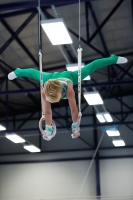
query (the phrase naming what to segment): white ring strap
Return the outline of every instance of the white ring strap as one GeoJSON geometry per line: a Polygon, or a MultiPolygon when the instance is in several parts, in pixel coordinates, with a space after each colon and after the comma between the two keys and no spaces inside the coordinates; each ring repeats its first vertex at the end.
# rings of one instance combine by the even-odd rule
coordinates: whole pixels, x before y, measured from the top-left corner
{"type": "MultiPolygon", "coordinates": [[[[38,0],[39,17],[39,54],[38,52],[39,60],[40,76],[40,92],[42,92],[43,88],[43,80],[42,65],[42,55],[41,44],[41,40],[40,33],[41,35],[40,28],[40,0],[38,0]]],[[[45,133],[45,129],[44,131],[42,127],[42,123],[45,119],[45,117],[42,111],[42,116],[39,122],[39,127],[40,131],[44,137],[46,135],[44,135],[45,133]]],[[[53,139],[51,138],[54,137],[56,133],[56,126],[53,120],[52,119],[51,125],[53,129],[53,131],[51,135],[50,134],[49,139],[53,139]]],[[[41,109],[43,112],[43,99],[41,94],[41,109]]]]}
{"type": "Polygon", "coordinates": [[[78,51],[77,49],[78,53],[78,104],[79,110],[77,122],[77,126],[76,130],[77,132],[80,131],[80,125],[82,113],[81,112],[81,75],[82,61],[82,50],[83,50],[79,45],[78,51]]]}
{"type": "Polygon", "coordinates": [[[77,48],[78,54],[78,105],[79,109],[77,122],[77,126],[73,134],[71,134],[72,138],[75,138],[75,135],[78,134],[79,130],[80,132],[80,125],[82,113],[81,112],[81,73],[82,61],[81,57],[82,59],[82,48],[79,46],[78,50],[77,48]]]}

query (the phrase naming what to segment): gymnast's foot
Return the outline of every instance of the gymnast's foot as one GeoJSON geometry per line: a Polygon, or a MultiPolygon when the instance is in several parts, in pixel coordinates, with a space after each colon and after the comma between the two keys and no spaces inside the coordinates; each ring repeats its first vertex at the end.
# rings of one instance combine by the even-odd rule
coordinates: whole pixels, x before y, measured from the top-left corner
{"type": "Polygon", "coordinates": [[[117,57],[117,61],[116,64],[123,64],[128,62],[127,58],[123,57],[117,56],[114,54],[110,56],[117,57]]]}
{"type": "Polygon", "coordinates": [[[123,57],[121,57],[119,56],[116,64],[123,64],[128,62],[127,58],[123,57]]]}
{"type": "Polygon", "coordinates": [[[17,77],[14,72],[14,71],[10,72],[8,75],[8,79],[10,80],[14,80],[16,77],[17,79],[17,77]]]}

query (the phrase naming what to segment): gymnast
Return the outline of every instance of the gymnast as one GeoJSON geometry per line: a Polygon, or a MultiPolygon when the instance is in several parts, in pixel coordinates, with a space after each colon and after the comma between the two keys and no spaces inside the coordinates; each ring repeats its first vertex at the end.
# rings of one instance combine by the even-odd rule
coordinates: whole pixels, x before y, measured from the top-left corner
{"type": "MultiPolygon", "coordinates": [[[[44,103],[43,107],[43,111],[45,118],[46,125],[45,126],[45,130],[47,134],[52,134],[53,130],[51,125],[52,117],[51,103],[55,103],[60,101],[60,99],[68,99],[69,105],[71,110],[72,122],[73,122],[71,127],[74,138],[76,138],[80,136],[80,132],[74,134],[77,126],[78,113],[78,109],[76,104],[75,93],[73,87],[74,85],[78,84],[78,70],[74,71],[75,72],[68,71],[49,73],[43,72],[43,79],[44,87],[41,93],[44,103]]],[[[88,75],[92,74],[95,71],[103,67],[108,66],[114,64],[120,64],[127,63],[128,60],[126,58],[117,56],[116,55],[112,55],[111,57],[98,59],[84,66],[81,70],[81,80],[85,79],[88,75]]],[[[12,80],[18,77],[27,77],[32,78],[38,81],[40,81],[40,72],[39,70],[31,69],[33,68],[23,69],[17,68],[16,70],[8,74],[8,80],[12,80]]]]}

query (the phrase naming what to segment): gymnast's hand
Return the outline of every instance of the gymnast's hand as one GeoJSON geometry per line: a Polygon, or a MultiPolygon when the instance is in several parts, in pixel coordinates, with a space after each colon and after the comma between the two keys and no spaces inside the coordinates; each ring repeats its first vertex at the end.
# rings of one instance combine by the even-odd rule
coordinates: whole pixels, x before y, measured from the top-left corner
{"type": "Polygon", "coordinates": [[[71,125],[72,130],[72,134],[71,135],[73,139],[77,138],[81,135],[80,134],[79,130],[77,130],[77,121],[76,123],[72,123],[72,127],[71,125]]]}
{"type": "Polygon", "coordinates": [[[74,133],[74,131],[72,131],[72,138],[74,139],[79,137],[80,136],[80,132],[74,133]]]}
{"type": "Polygon", "coordinates": [[[45,125],[45,129],[43,135],[42,134],[43,139],[49,141],[54,137],[56,133],[54,133],[54,131],[53,127],[49,125],[45,125]]]}

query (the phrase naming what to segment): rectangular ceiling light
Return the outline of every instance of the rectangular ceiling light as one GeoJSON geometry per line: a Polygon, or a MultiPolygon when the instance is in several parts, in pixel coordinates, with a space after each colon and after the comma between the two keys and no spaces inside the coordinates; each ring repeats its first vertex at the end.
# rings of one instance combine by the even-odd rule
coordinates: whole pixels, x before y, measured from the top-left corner
{"type": "Polygon", "coordinates": [[[82,80],[86,81],[87,79],[87,81],[92,79],[91,78],[88,74],[88,76],[82,80]]]}
{"type": "Polygon", "coordinates": [[[100,114],[96,114],[96,116],[100,123],[104,123],[105,121],[105,120],[102,114],[98,113],[100,114]]]}
{"type": "Polygon", "coordinates": [[[7,139],[8,139],[15,143],[24,143],[25,141],[25,140],[16,134],[15,133],[13,134],[7,134],[5,135],[7,139]]]}
{"type": "Polygon", "coordinates": [[[96,113],[96,116],[100,123],[101,121],[101,123],[108,122],[112,122],[113,120],[111,116],[108,112],[98,112],[100,113],[96,113]]]}
{"type": "Polygon", "coordinates": [[[125,142],[122,140],[114,140],[111,142],[115,145],[114,146],[118,147],[116,146],[125,146],[125,142]]]}
{"type": "Polygon", "coordinates": [[[104,116],[107,122],[112,122],[113,120],[110,114],[108,113],[104,113],[104,116]]]}
{"type": "Polygon", "coordinates": [[[103,104],[103,101],[99,93],[100,92],[95,91],[93,92],[84,92],[83,94],[85,98],[89,105],[96,105],[103,104]]]}
{"type": "Polygon", "coordinates": [[[25,149],[31,152],[31,153],[36,152],[40,152],[41,150],[33,145],[24,145],[24,149],[25,149]]]}
{"type": "MultiPolygon", "coordinates": [[[[78,70],[78,63],[72,63],[70,64],[66,64],[66,69],[69,71],[74,71],[78,70]]],[[[82,67],[85,66],[85,63],[82,63],[82,67]]]]}
{"type": "MultiPolygon", "coordinates": [[[[71,64],[66,64],[66,69],[69,71],[74,71],[78,70],[78,63],[73,63],[71,64]]],[[[90,80],[91,79],[89,75],[84,79],[82,80],[90,80]]],[[[82,63],[82,67],[86,66],[85,65],[85,63],[82,63]]]]}
{"type": "Polygon", "coordinates": [[[72,40],[70,36],[66,26],[64,22],[63,18],[59,18],[57,19],[41,20],[41,25],[43,29],[47,35],[49,39],[53,45],[57,45],[68,44],[72,43],[72,40]]]}
{"type": "Polygon", "coordinates": [[[120,136],[120,132],[117,130],[106,130],[107,135],[111,137],[112,136],[120,136]]]}
{"type": "Polygon", "coordinates": [[[0,131],[6,130],[6,128],[4,126],[0,125],[0,131]]]}

